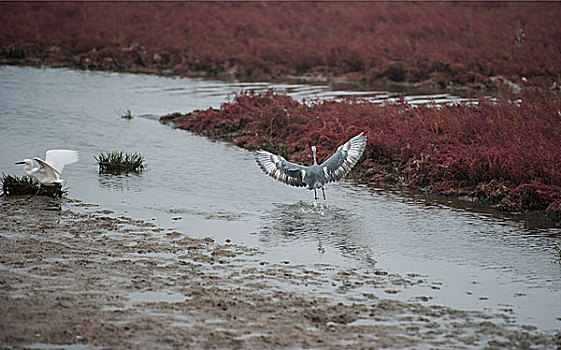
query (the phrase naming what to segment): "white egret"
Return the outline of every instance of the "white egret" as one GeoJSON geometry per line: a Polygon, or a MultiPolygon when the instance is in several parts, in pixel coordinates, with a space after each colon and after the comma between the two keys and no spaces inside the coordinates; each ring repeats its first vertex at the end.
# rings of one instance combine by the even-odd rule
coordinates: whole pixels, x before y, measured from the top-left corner
{"type": "Polygon", "coordinates": [[[289,162],[283,157],[260,149],[256,154],[255,159],[264,172],[275,179],[289,185],[299,187],[307,186],[309,190],[314,190],[315,198],[317,201],[317,194],[316,189],[322,188],[324,201],[326,198],[324,187],[327,183],[337,181],[344,177],[352,168],[361,156],[365,148],[367,137],[362,133],[352,138],[344,144],[338,147],[337,151],[323,163],[318,165],[316,157],[316,147],[312,145],[313,159],[314,163],[310,166],[304,166],[289,162]]]}
{"type": "Polygon", "coordinates": [[[79,159],[79,154],[77,151],[69,150],[48,150],[46,153],[45,160],[35,157],[34,160],[39,164],[35,168],[32,159],[25,159],[22,161],[14,164],[25,164],[24,169],[25,174],[37,180],[40,185],[48,185],[56,183],[62,183],[61,174],[65,165],[76,163],[79,159]]]}

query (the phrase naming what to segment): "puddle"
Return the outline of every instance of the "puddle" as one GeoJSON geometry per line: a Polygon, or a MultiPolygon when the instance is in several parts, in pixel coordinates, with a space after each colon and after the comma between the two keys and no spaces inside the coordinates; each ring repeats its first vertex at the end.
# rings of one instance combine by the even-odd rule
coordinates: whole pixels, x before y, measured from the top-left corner
{"type": "Polygon", "coordinates": [[[28,350],[86,350],[101,349],[101,347],[98,347],[87,344],[57,344],[37,343],[25,345],[24,344],[23,349],[28,350]]]}
{"type": "Polygon", "coordinates": [[[186,301],[188,298],[184,295],[180,293],[175,292],[155,291],[141,291],[137,292],[132,292],[127,294],[128,301],[125,308],[130,308],[139,303],[157,303],[161,302],[172,303],[177,303],[186,301]]]}

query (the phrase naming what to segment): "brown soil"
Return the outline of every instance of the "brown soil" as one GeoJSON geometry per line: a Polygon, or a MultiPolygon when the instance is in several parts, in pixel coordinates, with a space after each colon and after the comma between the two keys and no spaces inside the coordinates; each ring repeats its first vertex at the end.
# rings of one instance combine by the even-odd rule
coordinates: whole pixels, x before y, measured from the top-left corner
{"type": "Polygon", "coordinates": [[[235,244],[217,244],[211,239],[194,239],[183,233],[159,228],[152,224],[123,217],[109,217],[110,212],[79,213],[64,208],[64,201],[41,198],[1,197],[0,202],[0,310],[0,348],[65,347],[82,344],[95,348],[276,348],[317,348],[336,349],[424,347],[488,348],[561,348],[561,334],[544,334],[532,327],[518,325],[507,317],[421,304],[427,299],[419,298],[419,302],[405,302],[379,299],[372,294],[352,295],[353,286],[367,284],[373,289],[391,290],[424,281],[415,275],[402,277],[378,270],[366,271],[345,271],[325,264],[311,269],[286,263],[271,263],[261,260],[259,251],[235,244]]]}

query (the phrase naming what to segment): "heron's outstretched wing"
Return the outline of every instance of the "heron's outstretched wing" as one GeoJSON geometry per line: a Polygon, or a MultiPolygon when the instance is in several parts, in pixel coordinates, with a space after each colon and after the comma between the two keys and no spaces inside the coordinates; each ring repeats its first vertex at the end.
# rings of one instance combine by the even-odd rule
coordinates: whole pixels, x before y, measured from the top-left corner
{"type": "Polygon", "coordinates": [[[285,158],[263,150],[259,150],[256,154],[255,158],[260,167],[265,173],[279,181],[286,183],[286,184],[298,187],[302,187],[306,185],[303,180],[306,172],[305,167],[294,163],[288,162],[285,158]]]}
{"type": "Polygon", "coordinates": [[[360,134],[354,137],[342,145],[338,147],[337,151],[328,159],[320,165],[320,166],[326,174],[329,182],[337,181],[344,177],[349,172],[359,159],[365,149],[367,137],[361,132],[360,134]]]}
{"type": "Polygon", "coordinates": [[[77,151],[69,150],[48,150],[46,153],[45,162],[47,163],[58,172],[59,176],[61,174],[65,165],[76,163],[79,159],[79,154],[77,151]]]}
{"type": "Polygon", "coordinates": [[[41,168],[38,170],[37,179],[43,184],[49,184],[55,182],[60,182],[60,173],[53,167],[48,163],[39,158],[35,157],[34,160],[38,162],[41,168]]]}

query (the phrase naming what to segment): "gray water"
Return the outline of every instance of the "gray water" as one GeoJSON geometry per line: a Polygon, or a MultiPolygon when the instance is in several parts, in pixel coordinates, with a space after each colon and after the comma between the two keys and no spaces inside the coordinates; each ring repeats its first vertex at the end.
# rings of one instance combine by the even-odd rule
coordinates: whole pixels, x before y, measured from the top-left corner
{"type": "MultiPolygon", "coordinates": [[[[74,149],[80,151],[81,161],[65,168],[63,176],[72,199],[64,205],[75,211],[111,210],[114,216],[124,215],[153,222],[169,230],[177,230],[196,237],[211,237],[221,244],[227,240],[262,249],[264,260],[304,265],[312,269],[320,263],[351,269],[381,269],[393,274],[421,276],[427,283],[401,288],[396,292],[368,291],[382,297],[411,301],[422,295],[426,303],[487,312],[506,312],[519,322],[534,325],[543,330],[561,329],[561,265],[554,263],[553,247],[560,242],[561,229],[554,227],[535,228],[523,221],[496,216],[376,187],[363,185],[344,180],[327,187],[328,204],[314,204],[313,192],[280,184],[263,174],[248,151],[171,128],[144,116],[218,107],[240,89],[264,89],[273,87],[298,99],[335,98],[352,95],[378,102],[396,99],[394,94],[376,91],[362,92],[331,91],[327,86],[257,83],[232,83],[195,79],[51,69],[0,66],[0,173],[23,175],[23,170],[13,162],[37,156],[42,158],[46,149],[74,149]],[[147,168],[141,175],[121,176],[98,175],[94,155],[111,150],[137,151],[146,158],[147,168]],[[136,117],[131,120],[120,119],[118,113],[129,108],[136,117]]],[[[407,96],[410,103],[454,103],[466,100],[443,94],[430,96],[407,96]]]]}

